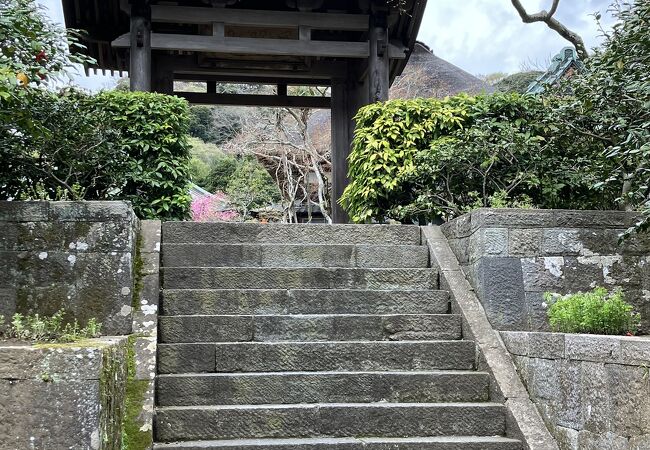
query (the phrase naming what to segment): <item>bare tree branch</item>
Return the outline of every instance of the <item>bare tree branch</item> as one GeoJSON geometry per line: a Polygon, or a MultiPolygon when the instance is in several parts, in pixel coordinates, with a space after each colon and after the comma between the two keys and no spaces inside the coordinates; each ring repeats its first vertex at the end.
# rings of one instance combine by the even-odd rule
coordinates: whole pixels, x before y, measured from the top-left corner
{"type": "Polygon", "coordinates": [[[529,14],[519,0],[510,0],[524,23],[543,22],[550,28],[555,31],[566,40],[573,44],[576,49],[581,60],[585,61],[588,57],[588,52],[582,38],[576,33],[565,26],[554,17],[559,5],[560,0],[554,0],[549,11],[543,10],[537,13],[529,14]]]}

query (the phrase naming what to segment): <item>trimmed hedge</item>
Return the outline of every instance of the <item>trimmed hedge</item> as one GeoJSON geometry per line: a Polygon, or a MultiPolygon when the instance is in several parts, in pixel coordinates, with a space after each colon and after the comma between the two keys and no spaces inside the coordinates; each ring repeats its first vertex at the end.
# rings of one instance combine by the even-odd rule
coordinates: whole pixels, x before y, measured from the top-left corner
{"type": "Polygon", "coordinates": [[[388,218],[406,222],[414,221],[422,223],[451,218],[477,207],[522,207],[595,209],[616,208],[617,185],[594,187],[607,173],[608,163],[603,156],[603,145],[585,138],[575,139],[575,133],[562,127],[548,113],[550,107],[545,100],[533,97],[504,93],[473,97],[462,95],[441,100],[433,99],[396,100],[365,106],[356,116],[357,126],[349,160],[349,183],[340,202],[355,222],[382,221],[388,218]],[[601,160],[602,164],[594,165],[595,160],[601,160]]]}
{"type": "Polygon", "coordinates": [[[0,167],[0,199],[28,200],[32,199],[51,200],[130,200],[140,218],[188,219],[190,210],[189,181],[188,106],[186,100],[154,93],[106,92],[91,96],[75,91],[67,91],[57,94],[39,89],[25,88],[24,95],[5,102],[0,106],[16,113],[8,116],[16,119],[0,126],[0,157],[3,163],[0,167]]]}

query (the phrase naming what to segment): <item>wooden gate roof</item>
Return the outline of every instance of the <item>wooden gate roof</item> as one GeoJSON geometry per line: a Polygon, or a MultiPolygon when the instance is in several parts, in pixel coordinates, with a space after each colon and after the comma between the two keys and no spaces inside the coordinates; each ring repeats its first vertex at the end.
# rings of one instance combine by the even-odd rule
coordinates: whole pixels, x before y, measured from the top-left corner
{"type": "MultiPolygon", "coordinates": [[[[200,80],[233,81],[252,81],[274,83],[281,79],[290,84],[327,84],[344,70],[341,63],[367,59],[369,16],[373,1],[367,0],[151,0],[152,51],[158,60],[168,61],[174,68],[175,79],[200,80]]],[[[88,48],[83,51],[97,61],[86,69],[121,72],[129,70],[129,2],[125,0],[63,0],[66,26],[87,32],[83,42],[88,48]]],[[[401,73],[414,46],[427,0],[385,0],[374,4],[374,8],[383,6],[388,14],[390,69],[391,80],[401,73]]]]}

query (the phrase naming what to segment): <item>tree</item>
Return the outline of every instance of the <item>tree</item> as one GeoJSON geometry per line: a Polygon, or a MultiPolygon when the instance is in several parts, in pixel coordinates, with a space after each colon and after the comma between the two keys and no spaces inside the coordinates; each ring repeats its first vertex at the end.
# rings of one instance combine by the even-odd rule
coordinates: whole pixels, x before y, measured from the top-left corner
{"type": "Polygon", "coordinates": [[[279,200],[279,193],[270,176],[263,166],[261,166],[254,158],[244,158],[232,175],[229,181],[226,189],[226,193],[230,199],[231,203],[235,206],[244,219],[248,218],[251,210],[260,207],[268,206],[273,202],[279,200]]]}
{"type": "Polygon", "coordinates": [[[554,17],[559,6],[560,0],[552,0],[552,5],[549,11],[543,10],[537,13],[531,14],[527,12],[525,7],[522,5],[520,0],[510,0],[524,23],[544,22],[550,28],[556,32],[565,39],[574,45],[581,60],[585,61],[588,57],[588,52],[582,38],[576,33],[565,26],[554,17]]]}
{"type": "MultiPolygon", "coordinates": [[[[650,103],[650,34],[647,27],[650,22],[650,3],[646,0],[616,1],[610,9],[617,21],[610,32],[605,34],[605,41],[602,47],[597,49],[586,63],[586,70],[568,81],[575,100],[564,107],[562,111],[564,121],[578,135],[597,140],[603,148],[607,163],[614,165],[600,184],[621,186],[620,205],[626,210],[643,209],[650,212],[650,103]]],[[[646,220],[639,225],[639,229],[650,227],[650,216],[646,216],[646,220]]]]}

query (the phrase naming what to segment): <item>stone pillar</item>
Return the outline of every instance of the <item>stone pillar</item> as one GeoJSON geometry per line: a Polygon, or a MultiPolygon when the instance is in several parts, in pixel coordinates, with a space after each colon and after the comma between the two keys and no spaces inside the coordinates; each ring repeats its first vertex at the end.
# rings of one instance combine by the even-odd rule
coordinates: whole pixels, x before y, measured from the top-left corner
{"type": "Polygon", "coordinates": [[[151,13],[150,8],[145,0],[137,0],[131,6],[130,39],[130,66],[129,71],[131,91],[151,91],[151,67],[152,63],[151,54],[151,13]]]}

